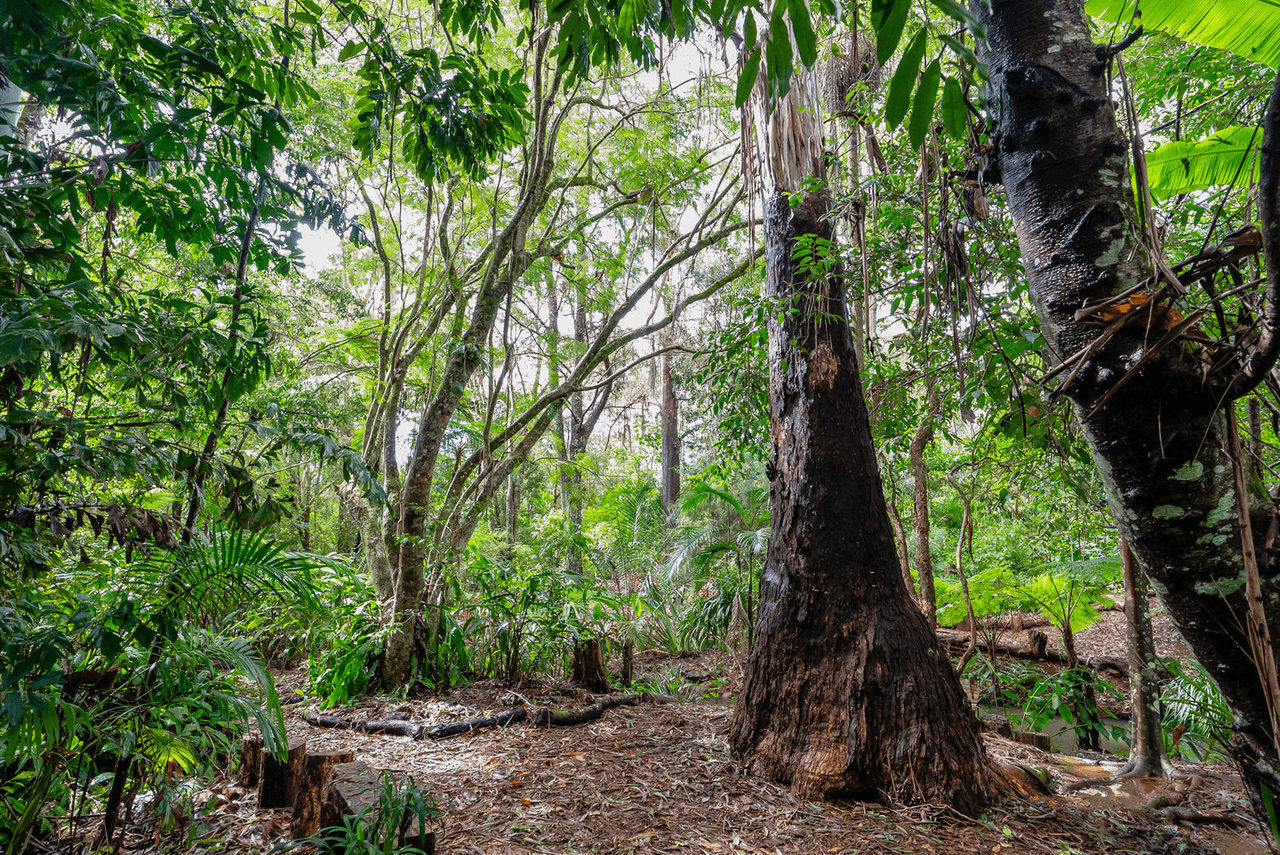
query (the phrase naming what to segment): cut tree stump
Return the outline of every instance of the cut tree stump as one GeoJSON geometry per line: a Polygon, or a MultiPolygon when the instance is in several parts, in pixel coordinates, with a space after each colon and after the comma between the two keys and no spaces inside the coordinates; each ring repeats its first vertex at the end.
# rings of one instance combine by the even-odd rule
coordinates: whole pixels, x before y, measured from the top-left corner
{"type": "Polygon", "coordinates": [[[578,639],[574,647],[571,679],[573,683],[583,686],[593,692],[604,693],[609,691],[609,675],[604,662],[602,646],[600,640],[596,638],[578,639]]]}
{"type": "Polygon", "coordinates": [[[289,739],[287,754],[281,758],[277,758],[264,751],[262,757],[259,790],[259,806],[265,809],[273,809],[291,806],[296,794],[298,780],[301,776],[303,761],[306,755],[306,740],[301,738],[289,739]]]}
{"type": "Polygon", "coordinates": [[[247,789],[256,789],[259,782],[263,750],[263,740],[261,736],[249,734],[243,738],[238,773],[239,784],[247,789]]]}
{"type": "Polygon", "coordinates": [[[351,763],[354,759],[354,752],[348,750],[325,753],[310,754],[305,757],[293,804],[291,835],[294,839],[309,837],[324,827],[324,804],[333,771],[337,765],[351,763]]]}
{"type": "MultiPolygon", "coordinates": [[[[343,763],[332,767],[332,773],[326,789],[321,811],[322,827],[341,825],[345,817],[352,816],[377,807],[383,788],[382,774],[361,761],[343,763]]],[[[429,830],[420,836],[416,834],[406,835],[403,844],[414,846],[431,855],[435,850],[435,833],[429,830]]],[[[398,819],[403,831],[413,818],[407,815],[398,819]]],[[[403,777],[403,773],[391,772],[392,776],[398,780],[403,777]]]]}

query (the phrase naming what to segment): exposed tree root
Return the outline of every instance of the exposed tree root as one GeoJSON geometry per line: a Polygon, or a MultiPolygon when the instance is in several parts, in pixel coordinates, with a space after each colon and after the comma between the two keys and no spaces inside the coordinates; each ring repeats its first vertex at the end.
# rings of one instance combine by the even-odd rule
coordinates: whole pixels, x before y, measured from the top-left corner
{"type": "Polygon", "coordinates": [[[1071,793],[1081,790],[1110,785],[1121,781],[1154,777],[1187,782],[1187,789],[1194,787],[1199,781],[1198,777],[1176,770],[1171,763],[1165,762],[1160,770],[1155,769],[1149,763],[1136,759],[1132,759],[1113,775],[1079,780],[1066,785],[1062,788],[1064,793],[1071,793]]]}
{"type": "Polygon", "coordinates": [[[302,718],[309,724],[317,727],[354,729],[373,734],[405,736],[415,739],[441,739],[460,735],[491,727],[499,727],[528,720],[541,727],[570,726],[598,719],[608,710],[623,706],[632,706],[644,703],[670,703],[676,700],[668,696],[649,692],[632,695],[607,697],[579,710],[536,710],[531,717],[525,705],[519,705],[495,715],[431,727],[409,721],[391,720],[361,721],[307,713],[302,718]]]}
{"type": "Polygon", "coordinates": [[[1160,812],[1161,816],[1168,821],[1193,823],[1197,824],[1208,823],[1219,824],[1231,828],[1239,827],[1242,823],[1239,818],[1221,811],[1210,811],[1202,812],[1190,808],[1175,806],[1164,807],[1160,812]]]}

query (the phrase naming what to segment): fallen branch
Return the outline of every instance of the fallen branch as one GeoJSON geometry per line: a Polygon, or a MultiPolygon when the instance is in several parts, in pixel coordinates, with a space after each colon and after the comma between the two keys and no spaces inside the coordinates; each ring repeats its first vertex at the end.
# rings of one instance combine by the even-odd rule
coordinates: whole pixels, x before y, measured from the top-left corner
{"type": "Polygon", "coordinates": [[[495,715],[438,726],[427,731],[426,736],[432,739],[440,739],[464,734],[490,727],[499,727],[525,720],[527,716],[526,706],[520,705],[495,715]]]}
{"type": "MultiPolygon", "coordinates": [[[[1035,650],[1028,645],[1001,642],[996,645],[995,653],[1028,660],[1043,660],[1057,663],[1066,664],[1066,657],[1062,652],[1054,650],[1046,650],[1043,655],[1037,655],[1035,650]]],[[[1096,671],[1105,670],[1128,677],[1128,663],[1118,657],[1100,656],[1081,659],[1080,664],[1096,671]]],[[[937,635],[939,641],[946,645],[950,652],[958,653],[969,646],[969,634],[939,628],[937,635]]],[[[987,640],[979,639],[976,645],[984,652],[990,651],[987,640]]]]}
{"type": "MultiPolygon", "coordinates": [[[[435,740],[461,735],[492,727],[499,727],[531,719],[525,705],[520,705],[491,716],[441,725],[432,728],[409,721],[393,720],[359,721],[307,713],[303,715],[304,721],[313,726],[329,728],[348,728],[374,734],[404,736],[415,739],[429,738],[435,740]]],[[[665,695],[645,692],[633,695],[606,697],[584,708],[576,710],[537,710],[531,718],[536,727],[570,726],[598,719],[608,710],[623,706],[633,706],[643,703],[672,703],[675,699],[665,695]]]]}

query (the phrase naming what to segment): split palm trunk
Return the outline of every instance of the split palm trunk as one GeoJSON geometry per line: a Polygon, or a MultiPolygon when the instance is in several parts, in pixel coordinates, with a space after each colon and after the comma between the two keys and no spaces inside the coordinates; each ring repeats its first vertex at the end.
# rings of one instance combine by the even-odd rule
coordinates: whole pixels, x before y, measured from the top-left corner
{"type": "Polygon", "coordinates": [[[805,797],[843,796],[900,802],[942,802],[974,815],[992,798],[992,775],[974,716],[950,664],[906,589],[898,564],[851,336],[842,279],[824,246],[833,238],[824,168],[821,122],[812,75],[800,74],[788,95],[767,115],[756,93],[769,297],[777,304],[770,324],[771,358],[770,415],[773,449],[770,471],[773,528],[761,585],[760,614],[730,737],[733,759],[748,771],[788,785],[805,797]]]}
{"type": "Polygon", "coordinates": [[[1274,91],[1266,117],[1260,167],[1259,208],[1267,256],[1267,311],[1257,345],[1208,378],[1194,344],[1180,339],[1151,355],[1146,323],[1133,323],[1112,333],[1106,344],[1082,355],[1107,328],[1076,317],[1077,310],[1137,288],[1148,290],[1155,267],[1143,245],[1130,180],[1128,142],[1119,129],[1107,83],[1109,49],[1092,43],[1082,0],[992,0],[988,11],[979,11],[987,25],[987,55],[998,113],[994,142],[1042,335],[1057,360],[1077,358],[1081,366],[1066,389],[1104,482],[1113,517],[1174,622],[1240,718],[1237,745],[1242,771],[1259,809],[1265,791],[1280,792],[1280,769],[1266,696],[1244,622],[1250,613],[1241,531],[1251,530],[1258,559],[1261,595],[1253,603],[1274,624],[1280,617],[1276,551],[1268,538],[1276,508],[1256,478],[1244,498],[1237,493],[1223,402],[1230,406],[1272,369],[1277,351],[1277,287],[1280,281],[1280,226],[1275,215],[1280,178],[1276,158],[1280,111],[1274,91]],[[1248,528],[1240,524],[1239,507],[1251,508],[1248,528]],[[1104,400],[1123,378],[1124,388],[1104,400]]]}

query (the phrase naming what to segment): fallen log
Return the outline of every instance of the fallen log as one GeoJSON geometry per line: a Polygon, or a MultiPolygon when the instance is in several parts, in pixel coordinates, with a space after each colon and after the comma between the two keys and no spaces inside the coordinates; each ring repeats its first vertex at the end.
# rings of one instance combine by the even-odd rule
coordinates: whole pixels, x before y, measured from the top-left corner
{"type": "Polygon", "coordinates": [[[1231,828],[1238,827],[1241,823],[1235,816],[1219,811],[1210,811],[1202,812],[1190,808],[1175,806],[1169,806],[1159,810],[1163,819],[1175,822],[1185,822],[1194,824],[1209,823],[1218,824],[1231,828]]]}
{"type": "Polygon", "coordinates": [[[525,720],[527,716],[527,710],[522,704],[495,715],[437,726],[427,731],[425,735],[433,740],[447,738],[464,734],[490,727],[498,727],[525,720]]]}
{"type": "MultiPolygon", "coordinates": [[[[416,739],[429,738],[435,740],[457,736],[492,727],[500,727],[531,719],[526,706],[520,705],[494,715],[441,725],[431,728],[410,721],[370,721],[348,720],[308,713],[303,716],[304,721],[313,726],[331,728],[349,728],[375,734],[407,736],[416,739]]],[[[531,720],[537,726],[571,726],[600,718],[606,711],[622,706],[632,706],[642,703],[671,703],[676,700],[669,696],[647,692],[639,694],[605,697],[586,707],[576,710],[537,710],[531,720]]]]}
{"type": "MultiPolygon", "coordinates": [[[[1061,651],[1048,649],[1041,655],[1037,655],[1037,651],[1030,646],[1011,642],[996,643],[995,652],[1015,658],[1025,659],[1035,661],[1041,660],[1064,664],[1068,661],[1061,651]]],[[[1100,656],[1082,658],[1080,664],[1096,671],[1110,671],[1124,677],[1128,677],[1128,665],[1126,660],[1117,657],[1100,656]]],[[[958,653],[967,648],[970,640],[968,634],[945,629],[938,629],[937,634],[939,641],[946,645],[949,653],[958,653]]],[[[980,637],[977,641],[978,648],[984,652],[990,652],[990,644],[980,637]]]]}
{"type": "Polygon", "coordinates": [[[416,739],[421,737],[424,726],[405,720],[384,720],[380,721],[370,721],[353,725],[358,729],[363,729],[366,733],[388,735],[405,736],[416,739]]]}
{"type": "Polygon", "coordinates": [[[540,710],[536,712],[533,721],[536,726],[544,727],[577,725],[600,718],[608,710],[623,706],[635,706],[645,699],[644,693],[634,695],[607,697],[579,710],[540,710]]]}

